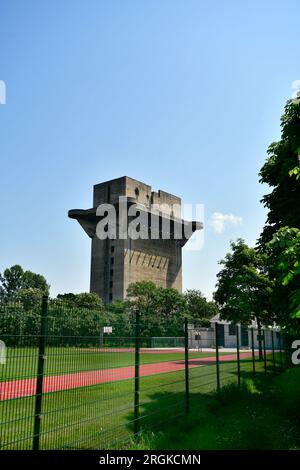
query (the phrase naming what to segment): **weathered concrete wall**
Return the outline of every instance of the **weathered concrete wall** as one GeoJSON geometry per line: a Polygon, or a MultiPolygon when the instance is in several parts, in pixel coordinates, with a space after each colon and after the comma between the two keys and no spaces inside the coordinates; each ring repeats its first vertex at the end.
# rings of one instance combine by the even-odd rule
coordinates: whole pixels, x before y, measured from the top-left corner
{"type": "MultiPolygon", "coordinates": [[[[127,289],[130,283],[145,280],[150,280],[162,287],[172,287],[181,292],[182,288],[182,257],[180,244],[173,240],[100,240],[94,236],[92,243],[91,268],[91,279],[90,288],[92,292],[97,292],[106,303],[116,298],[125,298],[127,289]]],[[[133,197],[138,203],[145,205],[150,211],[152,204],[158,205],[165,204],[175,204],[173,215],[180,218],[180,211],[181,199],[164,191],[152,192],[150,186],[128,177],[117,179],[95,185],[94,190],[93,206],[97,208],[98,204],[106,203],[118,204],[119,196],[133,197]]]]}
{"type": "Polygon", "coordinates": [[[151,281],[159,286],[166,287],[172,287],[176,289],[180,292],[182,291],[182,267],[181,248],[178,242],[171,240],[128,240],[127,247],[125,251],[124,278],[124,291],[125,295],[128,284],[144,280],[151,281]]]}
{"type": "MultiPolygon", "coordinates": [[[[166,221],[165,214],[179,219],[175,225],[181,227],[183,223],[181,219],[181,198],[160,190],[156,192],[152,191],[151,186],[126,176],[120,178],[101,183],[94,186],[93,203],[93,208],[85,210],[75,209],[69,211],[69,217],[77,220],[92,240],[91,259],[91,270],[90,291],[97,293],[106,304],[114,299],[124,299],[129,284],[137,281],[150,280],[161,287],[172,287],[181,292],[182,288],[182,247],[188,239],[177,240],[167,239],[143,239],[133,240],[128,238],[124,240],[118,238],[119,216],[117,212],[117,239],[100,240],[96,235],[96,228],[99,220],[96,214],[96,209],[100,204],[109,203],[118,206],[120,196],[129,199],[129,203],[135,202],[141,204],[143,213],[150,214],[154,207],[159,210],[164,222],[166,221]],[[163,205],[172,205],[171,209],[163,205]]],[[[174,221],[170,231],[174,231],[174,221]]],[[[194,231],[202,227],[197,227],[195,225],[194,231]]]]}
{"type": "Polygon", "coordinates": [[[124,240],[100,240],[95,236],[92,241],[91,270],[90,291],[98,294],[102,298],[105,303],[109,303],[113,299],[124,299],[124,240]]]}

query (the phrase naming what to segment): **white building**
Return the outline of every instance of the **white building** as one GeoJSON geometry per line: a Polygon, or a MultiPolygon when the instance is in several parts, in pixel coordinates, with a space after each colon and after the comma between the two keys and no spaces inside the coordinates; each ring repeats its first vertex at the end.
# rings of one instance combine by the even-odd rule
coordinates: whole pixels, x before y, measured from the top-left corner
{"type": "MultiPolygon", "coordinates": [[[[210,321],[211,324],[209,328],[197,327],[193,325],[189,325],[189,347],[192,349],[215,348],[216,346],[215,324],[218,323],[218,328],[219,348],[237,348],[237,326],[234,324],[225,320],[220,320],[219,315],[215,315],[210,321]]],[[[238,331],[239,345],[241,349],[248,349],[252,347],[252,332],[253,330],[254,347],[256,350],[259,346],[259,334],[257,325],[254,321],[249,325],[238,325],[238,331]]],[[[279,350],[282,346],[280,336],[280,331],[279,327],[274,326],[272,327],[265,327],[261,328],[265,331],[265,345],[268,350],[272,349],[272,330],[273,334],[274,348],[279,350]]]]}

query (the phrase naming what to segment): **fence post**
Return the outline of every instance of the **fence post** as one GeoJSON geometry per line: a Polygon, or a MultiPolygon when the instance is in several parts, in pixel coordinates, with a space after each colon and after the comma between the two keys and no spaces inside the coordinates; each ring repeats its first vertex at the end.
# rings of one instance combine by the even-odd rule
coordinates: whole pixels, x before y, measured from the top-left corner
{"type": "Polygon", "coordinates": [[[266,352],[266,348],[265,333],[265,329],[261,330],[263,331],[263,343],[264,359],[264,365],[265,375],[267,372],[267,365],[266,352]]]}
{"type": "Polygon", "coordinates": [[[274,339],[274,332],[272,328],[271,333],[272,349],[273,368],[273,373],[276,374],[276,363],[275,356],[274,339]]]}
{"type": "Polygon", "coordinates": [[[251,338],[252,354],[252,362],[253,372],[253,376],[257,375],[256,374],[255,363],[255,354],[254,337],[254,331],[252,327],[251,330],[251,338]]]}
{"type": "Polygon", "coordinates": [[[282,372],[283,369],[283,365],[282,348],[282,334],[280,330],[279,335],[279,345],[280,361],[280,368],[282,372]]]}
{"type": "Polygon", "coordinates": [[[261,324],[258,318],[257,320],[258,334],[258,338],[259,356],[259,361],[262,361],[263,359],[263,353],[262,336],[262,331],[261,324]]]}
{"type": "Polygon", "coordinates": [[[140,426],[139,405],[140,383],[140,315],[138,311],[136,313],[135,343],[135,380],[134,403],[134,434],[136,437],[140,431],[140,426]]]}
{"type": "Polygon", "coordinates": [[[42,300],[41,311],[41,324],[39,340],[38,364],[35,400],[34,426],[33,445],[33,450],[39,450],[40,430],[40,425],[42,405],[43,391],[43,380],[44,370],[45,354],[45,350],[47,331],[48,296],[43,296],[42,300]]]}
{"type": "Polygon", "coordinates": [[[288,368],[290,365],[289,345],[289,342],[287,333],[285,333],[284,335],[284,339],[285,357],[285,368],[288,368]]]}
{"type": "Polygon", "coordinates": [[[238,382],[239,387],[241,383],[240,370],[240,349],[239,332],[239,327],[240,326],[236,325],[236,334],[237,352],[237,363],[238,381],[238,382]]]}
{"type": "Polygon", "coordinates": [[[189,385],[189,359],[188,340],[189,342],[188,333],[188,321],[186,317],[184,322],[185,340],[185,411],[188,415],[190,408],[189,385]]]}
{"type": "Polygon", "coordinates": [[[219,359],[219,341],[218,328],[218,324],[219,323],[215,322],[215,334],[216,352],[216,369],[217,387],[217,391],[221,390],[220,389],[220,378],[219,359]]]}

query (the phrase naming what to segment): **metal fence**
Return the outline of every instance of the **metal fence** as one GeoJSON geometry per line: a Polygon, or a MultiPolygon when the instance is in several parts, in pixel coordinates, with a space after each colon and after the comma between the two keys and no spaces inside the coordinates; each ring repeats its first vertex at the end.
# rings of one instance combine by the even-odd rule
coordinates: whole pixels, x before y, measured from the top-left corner
{"type": "Polygon", "coordinates": [[[248,330],[251,339],[248,349],[241,348],[239,329],[236,329],[236,348],[230,351],[222,348],[218,322],[211,332],[214,348],[196,347],[192,344],[187,319],[182,326],[183,337],[144,337],[141,328],[139,314],[136,314],[131,336],[103,334],[103,327],[107,326],[96,310],[92,315],[89,308],[76,308],[66,307],[63,302],[50,301],[45,297],[34,306],[24,307],[17,303],[7,303],[0,306],[0,441],[0,449],[100,449],[121,448],[142,433],[169,426],[171,421],[188,413],[203,395],[211,393],[230,383],[241,384],[242,380],[254,376],[280,372],[289,364],[288,340],[282,333],[266,330],[248,330]],[[266,337],[271,334],[272,349],[266,349],[266,337]]]}

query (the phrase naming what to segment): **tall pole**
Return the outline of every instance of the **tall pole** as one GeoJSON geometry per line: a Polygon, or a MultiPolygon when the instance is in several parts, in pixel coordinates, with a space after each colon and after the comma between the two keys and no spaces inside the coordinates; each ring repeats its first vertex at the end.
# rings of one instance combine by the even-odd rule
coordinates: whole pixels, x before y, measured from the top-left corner
{"type": "Polygon", "coordinates": [[[282,348],[282,334],[280,330],[279,335],[279,345],[280,361],[280,368],[281,370],[283,369],[283,365],[282,348]]]}
{"type": "Polygon", "coordinates": [[[252,363],[253,373],[254,377],[256,375],[255,362],[255,353],[254,336],[254,330],[252,326],[251,331],[251,339],[252,355],[252,363]]]}
{"type": "Polygon", "coordinates": [[[263,347],[262,349],[263,343],[262,330],[260,321],[258,318],[257,321],[258,333],[258,337],[259,355],[259,360],[262,361],[263,359],[263,347]]]}
{"type": "Polygon", "coordinates": [[[189,390],[189,356],[188,339],[189,341],[188,334],[188,321],[186,317],[184,322],[185,340],[185,410],[186,414],[188,414],[190,409],[189,390]]]}
{"type": "Polygon", "coordinates": [[[219,358],[219,339],[218,328],[218,324],[219,323],[215,322],[215,335],[216,353],[216,370],[217,388],[218,392],[220,389],[220,377],[219,358]]]}
{"type": "Polygon", "coordinates": [[[35,402],[34,425],[33,446],[33,450],[39,450],[40,432],[40,427],[42,407],[43,389],[44,368],[45,356],[45,352],[47,329],[48,300],[48,296],[43,296],[42,300],[41,311],[41,323],[39,341],[38,363],[35,402]]]}
{"type": "Polygon", "coordinates": [[[140,421],[139,406],[140,384],[140,313],[136,310],[136,318],[135,341],[135,378],[134,385],[135,383],[134,402],[134,436],[138,435],[140,431],[140,421]]]}
{"type": "Polygon", "coordinates": [[[276,371],[276,362],[275,355],[274,338],[274,332],[272,328],[271,333],[272,349],[273,368],[273,372],[275,375],[276,371]]]}
{"type": "Polygon", "coordinates": [[[240,349],[239,332],[239,327],[240,326],[236,325],[236,334],[237,352],[237,364],[238,382],[239,387],[241,383],[240,368],[240,349]]]}
{"type": "Polygon", "coordinates": [[[265,375],[267,372],[267,366],[266,349],[266,344],[265,331],[263,328],[263,343],[264,359],[264,365],[265,375]]]}

